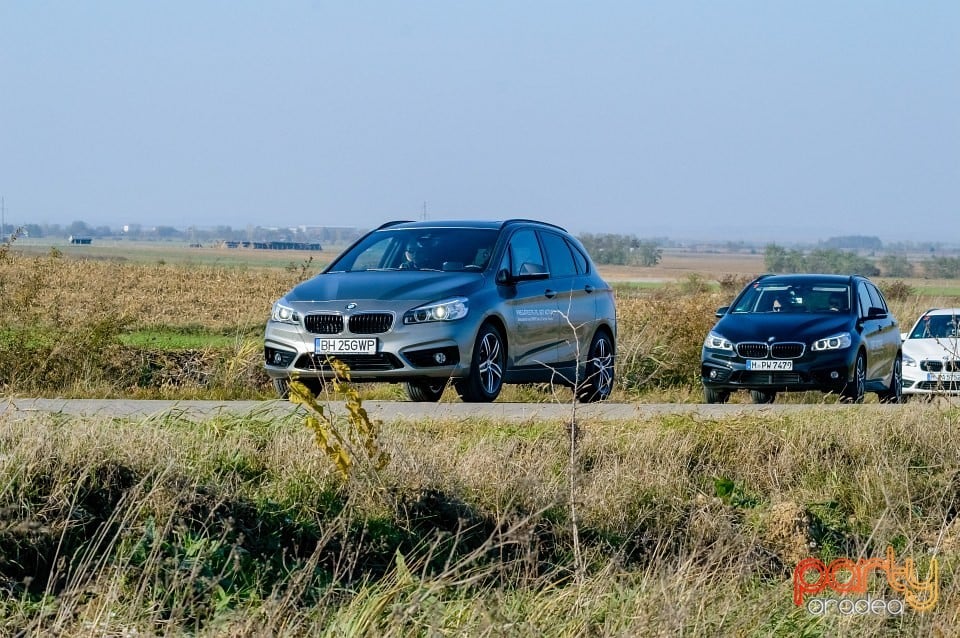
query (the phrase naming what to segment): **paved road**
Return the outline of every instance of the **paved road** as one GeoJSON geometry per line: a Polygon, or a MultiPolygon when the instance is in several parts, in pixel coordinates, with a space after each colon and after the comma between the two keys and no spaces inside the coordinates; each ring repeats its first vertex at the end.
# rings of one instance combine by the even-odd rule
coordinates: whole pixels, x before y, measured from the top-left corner
{"type": "MultiPolygon", "coordinates": [[[[75,415],[141,418],[175,412],[189,418],[200,418],[221,415],[283,416],[300,409],[286,401],[203,401],[64,399],[21,399],[0,399],[0,415],[28,416],[39,412],[75,415]]],[[[385,422],[396,420],[485,418],[514,421],[570,419],[572,408],[571,404],[541,403],[514,403],[468,404],[458,402],[438,404],[388,401],[364,401],[363,405],[371,418],[385,422]]],[[[783,404],[763,405],[741,404],[710,405],[700,404],[645,404],[602,403],[576,406],[578,418],[605,421],[630,420],[658,414],[694,414],[717,418],[739,414],[778,413],[810,409],[815,406],[808,404],[783,404]]],[[[899,406],[868,404],[860,408],[886,410],[896,410],[899,406]]],[[[837,404],[817,406],[824,409],[857,409],[852,406],[837,404]]],[[[344,407],[342,402],[331,402],[331,408],[342,413],[344,407]]]]}

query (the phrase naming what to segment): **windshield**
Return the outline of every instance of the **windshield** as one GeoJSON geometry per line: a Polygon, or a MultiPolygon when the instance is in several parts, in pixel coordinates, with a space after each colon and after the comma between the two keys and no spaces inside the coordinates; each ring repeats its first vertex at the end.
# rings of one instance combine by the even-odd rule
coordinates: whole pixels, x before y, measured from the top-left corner
{"type": "Polygon", "coordinates": [[[488,266],[498,233],[497,229],[454,228],[389,229],[374,231],[331,264],[326,272],[339,272],[408,270],[448,271],[459,272],[484,270],[488,266]]]}
{"type": "Polygon", "coordinates": [[[939,315],[927,315],[921,318],[914,327],[910,335],[910,339],[939,338],[950,338],[960,336],[958,329],[960,325],[960,318],[956,315],[941,314],[939,315]]]}
{"type": "Polygon", "coordinates": [[[731,312],[736,313],[764,313],[781,312],[804,313],[848,313],[851,307],[849,286],[842,284],[814,284],[766,283],[759,281],[745,291],[737,301],[731,312]]]}

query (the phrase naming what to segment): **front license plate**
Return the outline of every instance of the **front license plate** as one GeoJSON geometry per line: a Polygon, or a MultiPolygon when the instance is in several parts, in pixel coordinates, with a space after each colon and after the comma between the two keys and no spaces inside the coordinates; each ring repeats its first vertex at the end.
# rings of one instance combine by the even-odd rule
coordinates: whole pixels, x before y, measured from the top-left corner
{"type": "Polygon", "coordinates": [[[378,343],[376,338],[315,338],[315,353],[328,355],[333,354],[376,354],[378,343]]]}
{"type": "Polygon", "coordinates": [[[793,362],[790,360],[747,360],[746,365],[747,370],[766,371],[792,371],[793,367],[793,362]]]}
{"type": "Polygon", "coordinates": [[[928,373],[928,381],[935,382],[942,382],[946,383],[951,382],[956,382],[960,381],[960,373],[955,372],[953,373],[928,373]]]}

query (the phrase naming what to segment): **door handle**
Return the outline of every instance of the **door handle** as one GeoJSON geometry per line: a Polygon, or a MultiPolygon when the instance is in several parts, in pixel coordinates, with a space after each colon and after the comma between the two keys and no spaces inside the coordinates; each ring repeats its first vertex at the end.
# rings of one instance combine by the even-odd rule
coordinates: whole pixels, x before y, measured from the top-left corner
{"type": "Polygon", "coordinates": [[[544,294],[548,299],[552,299],[556,296],[557,292],[551,289],[546,289],[544,294]]]}

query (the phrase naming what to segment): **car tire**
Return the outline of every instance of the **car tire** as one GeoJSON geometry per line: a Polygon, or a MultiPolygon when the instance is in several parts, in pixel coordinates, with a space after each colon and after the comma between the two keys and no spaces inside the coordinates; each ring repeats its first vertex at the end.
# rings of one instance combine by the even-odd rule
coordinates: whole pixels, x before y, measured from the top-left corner
{"type": "Polygon", "coordinates": [[[777,394],[776,391],[750,390],[752,400],[754,404],[770,404],[774,403],[777,394]]]}
{"type": "Polygon", "coordinates": [[[468,378],[455,381],[455,388],[461,399],[465,402],[491,402],[496,399],[502,388],[504,371],[506,360],[505,344],[500,332],[495,326],[489,323],[485,323],[481,326],[474,346],[468,378]]]}
{"type": "Polygon", "coordinates": [[[289,399],[289,379],[285,378],[273,378],[272,381],[273,388],[280,399],[289,399]]]}
{"type": "Polygon", "coordinates": [[[890,386],[887,390],[878,392],[877,394],[881,403],[886,403],[899,404],[904,402],[904,397],[902,393],[902,356],[898,354],[894,362],[894,367],[891,376],[891,381],[890,386]]]}
{"type": "Polygon", "coordinates": [[[858,404],[863,403],[864,399],[866,378],[866,360],[863,351],[858,351],[854,364],[854,377],[852,381],[849,380],[841,392],[841,400],[844,402],[858,404]]]}
{"type": "Polygon", "coordinates": [[[731,393],[726,390],[720,390],[708,387],[709,386],[703,386],[704,396],[704,401],[708,404],[722,404],[727,402],[731,393]]]}
{"type": "Polygon", "coordinates": [[[439,401],[445,389],[446,385],[445,381],[411,381],[404,384],[405,391],[410,400],[416,402],[435,402],[439,401]]]}
{"type": "Polygon", "coordinates": [[[577,400],[583,403],[588,403],[606,400],[610,395],[613,388],[615,369],[615,360],[614,343],[608,332],[602,329],[595,334],[588,351],[588,357],[584,367],[583,381],[579,386],[577,393],[577,400]]]}
{"type": "MultiPolygon", "coordinates": [[[[273,387],[279,398],[284,399],[289,399],[290,382],[290,378],[276,378],[272,379],[273,387]]],[[[322,380],[313,378],[305,379],[296,379],[310,390],[315,397],[321,394],[324,388],[324,383],[322,380]]]]}

